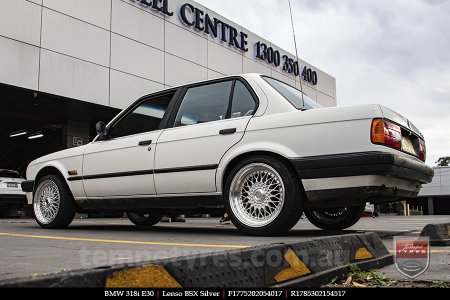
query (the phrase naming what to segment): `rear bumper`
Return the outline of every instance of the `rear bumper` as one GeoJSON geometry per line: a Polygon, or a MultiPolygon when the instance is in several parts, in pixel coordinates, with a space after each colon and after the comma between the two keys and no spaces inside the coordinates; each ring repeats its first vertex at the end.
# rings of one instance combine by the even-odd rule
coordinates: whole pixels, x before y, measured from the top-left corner
{"type": "Polygon", "coordinates": [[[22,191],[28,193],[30,193],[34,191],[34,180],[26,180],[28,181],[23,181],[21,184],[22,191]]]}
{"type": "Polygon", "coordinates": [[[376,203],[391,202],[401,199],[416,197],[422,184],[431,182],[435,171],[423,163],[414,159],[390,153],[380,152],[365,152],[359,153],[344,154],[292,159],[291,161],[303,183],[308,200],[305,205],[307,209],[360,205],[367,202],[376,203]]]}
{"type": "Polygon", "coordinates": [[[364,187],[354,187],[338,189],[317,190],[305,192],[309,201],[305,205],[306,209],[311,209],[335,207],[352,206],[362,205],[368,202],[371,203],[388,203],[403,199],[413,198],[417,196],[418,192],[391,187],[369,186],[364,187]]]}
{"type": "Polygon", "coordinates": [[[301,179],[315,179],[320,178],[345,177],[367,175],[373,175],[390,176],[411,182],[424,184],[430,183],[434,175],[434,170],[422,162],[411,158],[390,153],[380,152],[363,152],[357,153],[341,154],[291,159],[293,165],[301,179]]]}

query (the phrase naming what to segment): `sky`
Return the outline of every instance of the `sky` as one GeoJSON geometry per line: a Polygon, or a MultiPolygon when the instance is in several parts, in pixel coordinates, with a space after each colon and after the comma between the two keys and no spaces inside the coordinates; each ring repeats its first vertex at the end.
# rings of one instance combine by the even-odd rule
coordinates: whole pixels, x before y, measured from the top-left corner
{"type": "MultiPolygon", "coordinates": [[[[338,106],[344,106],[371,103],[381,104],[393,109],[406,117],[419,128],[425,137],[427,146],[427,164],[434,165],[439,157],[450,155],[450,0],[291,0],[300,58],[315,66],[336,78],[338,106]]],[[[288,0],[196,0],[196,1],[268,40],[291,53],[295,52],[289,13],[288,0]]]]}

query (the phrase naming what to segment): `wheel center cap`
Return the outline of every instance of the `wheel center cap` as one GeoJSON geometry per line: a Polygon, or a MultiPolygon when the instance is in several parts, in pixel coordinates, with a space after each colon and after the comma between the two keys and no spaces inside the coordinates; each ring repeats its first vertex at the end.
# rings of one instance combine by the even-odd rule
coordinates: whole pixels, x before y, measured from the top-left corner
{"type": "Polygon", "coordinates": [[[255,201],[259,202],[263,202],[265,198],[265,194],[266,194],[264,190],[260,189],[259,189],[254,192],[254,197],[255,201]]]}

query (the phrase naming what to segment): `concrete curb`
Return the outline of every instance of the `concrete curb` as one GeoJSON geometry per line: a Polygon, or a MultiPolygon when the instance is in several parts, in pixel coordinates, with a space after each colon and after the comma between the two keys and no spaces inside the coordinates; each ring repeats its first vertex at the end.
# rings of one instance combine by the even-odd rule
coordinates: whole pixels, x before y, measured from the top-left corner
{"type": "Polygon", "coordinates": [[[445,223],[447,224],[429,224],[424,227],[420,235],[421,236],[429,237],[430,239],[430,245],[433,246],[450,246],[450,223],[445,223]]]}
{"type": "Polygon", "coordinates": [[[195,256],[191,256],[137,263],[132,265],[123,265],[86,270],[67,272],[30,278],[0,281],[0,287],[90,287],[113,288],[159,288],[182,287],[189,288],[222,287],[233,288],[244,287],[248,288],[257,287],[317,287],[327,283],[336,277],[341,278],[345,276],[350,265],[357,265],[360,269],[365,270],[384,267],[393,263],[393,259],[376,233],[364,233],[312,239],[295,243],[283,244],[274,244],[229,251],[216,252],[195,256]]]}

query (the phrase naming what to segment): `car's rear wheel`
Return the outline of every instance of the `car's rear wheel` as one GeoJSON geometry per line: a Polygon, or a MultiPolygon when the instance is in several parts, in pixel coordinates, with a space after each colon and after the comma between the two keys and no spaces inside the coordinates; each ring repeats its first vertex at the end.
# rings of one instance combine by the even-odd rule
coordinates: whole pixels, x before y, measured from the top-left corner
{"type": "Polygon", "coordinates": [[[269,156],[262,155],[247,158],[238,163],[232,170],[226,181],[224,192],[225,204],[231,220],[236,227],[241,231],[250,235],[271,235],[280,234],[289,231],[298,221],[302,213],[302,205],[303,195],[299,180],[295,172],[289,165],[282,161],[269,156]]]}
{"type": "Polygon", "coordinates": [[[148,227],[152,226],[160,222],[163,216],[163,214],[158,212],[146,212],[142,213],[134,212],[128,212],[127,214],[130,221],[137,226],[148,227]]]}
{"type": "Polygon", "coordinates": [[[315,210],[305,211],[305,215],[312,224],[319,228],[326,230],[340,230],[348,228],[352,226],[358,222],[363,215],[365,207],[365,204],[360,206],[343,207],[337,208],[321,209],[315,210]]]}
{"type": "Polygon", "coordinates": [[[64,179],[56,175],[48,175],[40,179],[37,184],[37,187],[34,193],[33,202],[33,208],[36,221],[41,227],[50,229],[55,228],[65,228],[72,222],[76,213],[76,205],[72,195],[64,179]]]}

